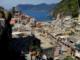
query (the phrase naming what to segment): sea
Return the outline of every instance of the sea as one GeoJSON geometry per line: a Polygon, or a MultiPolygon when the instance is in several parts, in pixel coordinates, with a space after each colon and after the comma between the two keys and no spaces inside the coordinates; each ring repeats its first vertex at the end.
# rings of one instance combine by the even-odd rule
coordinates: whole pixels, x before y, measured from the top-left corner
{"type": "Polygon", "coordinates": [[[43,11],[36,11],[24,10],[23,13],[30,16],[34,18],[38,21],[45,22],[52,21],[53,17],[54,16],[51,16],[49,12],[43,11]]]}

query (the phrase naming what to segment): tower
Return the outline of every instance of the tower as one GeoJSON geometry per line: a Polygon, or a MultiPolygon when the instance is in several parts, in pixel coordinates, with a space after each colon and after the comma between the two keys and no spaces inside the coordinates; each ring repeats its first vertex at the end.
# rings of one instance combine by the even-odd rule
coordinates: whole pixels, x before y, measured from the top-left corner
{"type": "Polygon", "coordinates": [[[80,23],[80,7],[79,10],[78,20],[80,23]]]}

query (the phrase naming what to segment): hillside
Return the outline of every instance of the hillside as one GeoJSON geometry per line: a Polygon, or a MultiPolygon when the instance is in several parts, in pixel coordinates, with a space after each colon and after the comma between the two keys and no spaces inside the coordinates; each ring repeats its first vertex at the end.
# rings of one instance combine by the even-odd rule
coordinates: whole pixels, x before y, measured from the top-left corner
{"type": "Polygon", "coordinates": [[[65,15],[68,13],[68,15],[72,15],[73,17],[77,17],[78,15],[78,1],[76,0],[62,0],[57,6],[53,14],[56,15],[59,13],[64,16],[65,15]]]}

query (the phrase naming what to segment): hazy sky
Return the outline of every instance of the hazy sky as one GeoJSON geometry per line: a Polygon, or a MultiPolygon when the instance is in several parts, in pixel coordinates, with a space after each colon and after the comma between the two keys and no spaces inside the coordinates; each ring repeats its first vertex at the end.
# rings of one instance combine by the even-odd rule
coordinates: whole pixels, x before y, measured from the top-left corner
{"type": "Polygon", "coordinates": [[[2,6],[8,9],[12,7],[13,6],[15,6],[19,4],[36,4],[45,3],[50,4],[59,2],[61,0],[0,0],[0,6],[2,6]]]}

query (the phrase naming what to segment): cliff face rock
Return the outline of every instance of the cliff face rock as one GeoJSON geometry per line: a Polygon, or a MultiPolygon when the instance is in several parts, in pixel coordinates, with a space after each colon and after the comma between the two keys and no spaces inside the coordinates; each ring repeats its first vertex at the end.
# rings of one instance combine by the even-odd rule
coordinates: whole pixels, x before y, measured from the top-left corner
{"type": "Polygon", "coordinates": [[[62,32],[62,34],[68,31],[68,32],[72,30],[70,29],[73,29],[73,25],[74,19],[67,19],[69,20],[64,19],[60,19],[58,20],[54,20],[52,23],[54,27],[52,28],[54,28],[53,32],[56,34],[61,34],[62,32]]]}
{"type": "Polygon", "coordinates": [[[63,18],[65,19],[53,20],[52,24],[53,26],[53,31],[56,35],[59,34],[64,34],[65,36],[65,34],[69,35],[73,35],[80,36],[79,32],[80,34],[80,23],[77,19],[73,18],[68,19],[70,18],[63,18]]]}

